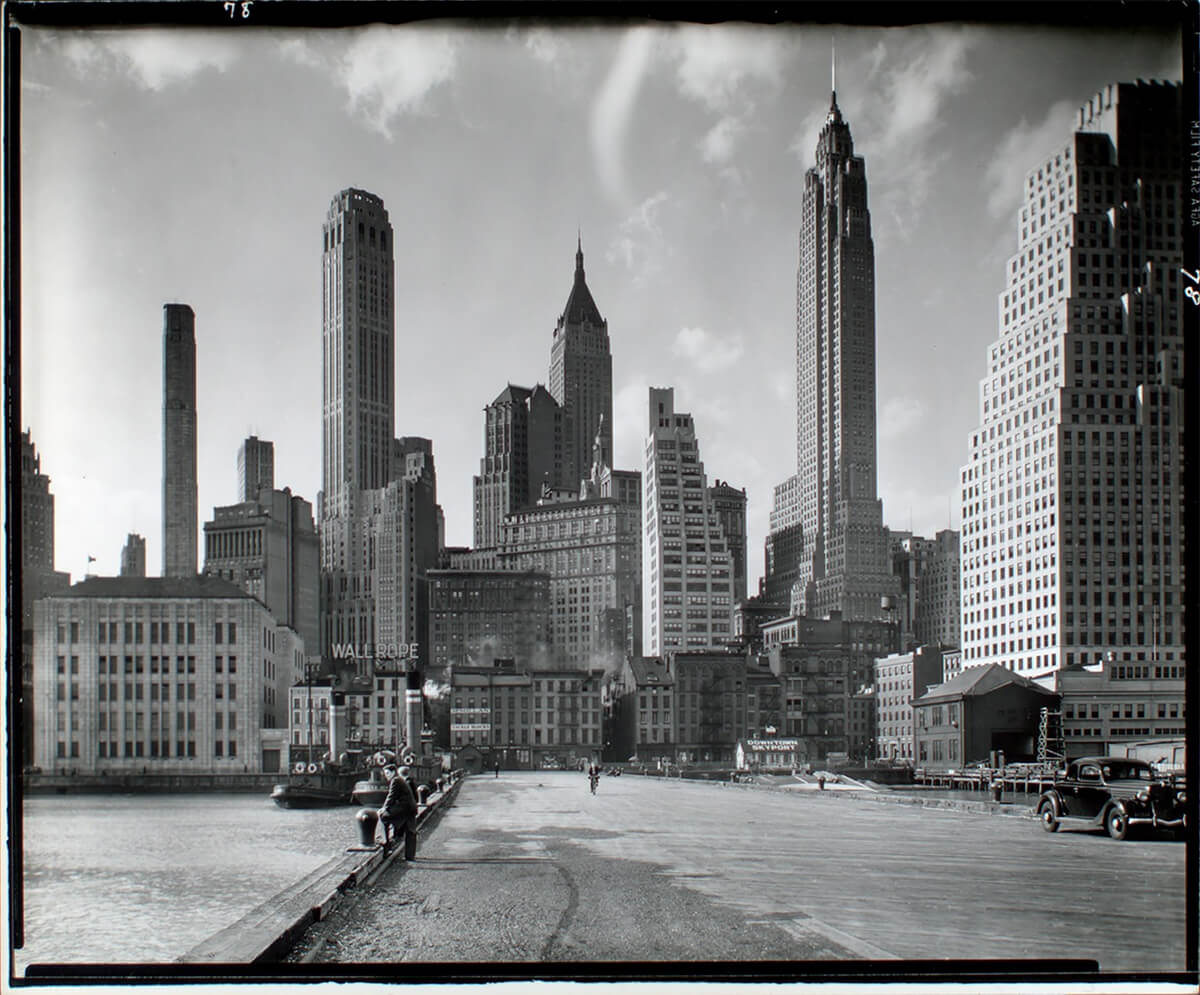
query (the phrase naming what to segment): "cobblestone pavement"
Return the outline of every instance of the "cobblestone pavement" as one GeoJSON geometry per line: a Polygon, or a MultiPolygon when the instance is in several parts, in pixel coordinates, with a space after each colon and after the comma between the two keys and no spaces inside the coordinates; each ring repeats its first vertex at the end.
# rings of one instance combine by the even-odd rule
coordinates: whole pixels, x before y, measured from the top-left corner
{"type": "Polygon", "coordinates": [[[454,805],[421,843],[415,863],[397,863],[306,936],[289,959],[317,962],[463,962],[1053,958],[1096,959],[1104,971],[1184,969],[1184,846],[1152,840],[1121,843],[1084,833],[1045,834],[1034,821],[823,797],[635,777],[605,778],[593,797],[582,773],[530,772],[467,779],[454,805]]]}

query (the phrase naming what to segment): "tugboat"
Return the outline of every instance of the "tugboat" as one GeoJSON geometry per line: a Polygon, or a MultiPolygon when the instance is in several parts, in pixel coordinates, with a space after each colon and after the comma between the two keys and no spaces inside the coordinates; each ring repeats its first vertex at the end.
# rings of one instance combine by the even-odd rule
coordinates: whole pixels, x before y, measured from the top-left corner
{"type": "Polygon", "coordinates": [[[361,773],[360,769],[327,761],[306,763],[297,761],[286,781],[274,785],[270,798],[282,808],[320,808],[352,804],[356,781],[361,773]]]}
{"type": "Polygon", "coordinates": [[[373,755],[368,761],[368,778],[357,780],[352,789],[352,800],[354,804],[378,809],[384,802],[388,789],[388,782],[384,776],[383,769],[386,764],[394,761],[395,755],[387,751],[382,751],[373,755]]]}

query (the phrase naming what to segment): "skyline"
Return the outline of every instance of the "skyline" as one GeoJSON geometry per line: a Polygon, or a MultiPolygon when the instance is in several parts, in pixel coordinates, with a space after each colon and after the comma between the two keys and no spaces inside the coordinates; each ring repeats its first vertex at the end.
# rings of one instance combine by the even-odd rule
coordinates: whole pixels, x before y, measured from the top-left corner
{"type": "MultiPolygon", "coordinates": [[[[448,545],[471,544],[471,481],[483,452],[483,407],[508,384],[548,384],[551,336],[569,290],[580,232],[590,288],[610,330],[614,380],[614,467],[640,470],[647,388],[675,387],[680,406],[694,414],[708,474],[748,491],[748,591],[756,591],[773,487],[794,471],[795,282],[802,182],[830,96],[829,29],[716,27],[486,29],[440,24],[347,31],[25,31],[22,59],[23,428],[31,429],[56,501],[57,569],[116,575],[127,532],[147,536],[147,574],[161,565],[161,306],[173,301],[195,308],[200,524],[237,497],[237,449],[251,433],[275,443],[277,484],[315,503],[320,479],[321,219],[337,191],[354,186],[381,196],[395,229],[396,434],[432,438],[448,545]]],[[[1074,109],[1107,81],[1180,77],[1178,36],[1169,33],[940,26],[898,29],[836,28],[838,99],[866,164],[875,239],[879,490],[887,526],[928,535],[959,525],[958,476],[967,452],[1008,256],[1015,252],[1022,175],[1068,130],[1074,109]]]]}

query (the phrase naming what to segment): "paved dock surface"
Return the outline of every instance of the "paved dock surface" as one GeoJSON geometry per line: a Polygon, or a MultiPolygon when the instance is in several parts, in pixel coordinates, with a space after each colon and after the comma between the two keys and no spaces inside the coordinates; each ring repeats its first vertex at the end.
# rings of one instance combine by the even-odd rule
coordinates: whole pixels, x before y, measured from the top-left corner
{"type": "Polygon", "coordinates": [[[420,846],[416,862],[397,865],[305,937],[289,959],[317,962],[490,962],[720,960],[1096,959],[1103,971],[1182,971],[1185,965],[1185,848],[1181,843],[1150,839],[1118,843],[1098,834],[1046,833],[1032,820],[868,802],[843,794],[786,793],[638,777],[604,778],[593,797],[581,772],[509,772],[466,779],[455,804],[420,846]]]}

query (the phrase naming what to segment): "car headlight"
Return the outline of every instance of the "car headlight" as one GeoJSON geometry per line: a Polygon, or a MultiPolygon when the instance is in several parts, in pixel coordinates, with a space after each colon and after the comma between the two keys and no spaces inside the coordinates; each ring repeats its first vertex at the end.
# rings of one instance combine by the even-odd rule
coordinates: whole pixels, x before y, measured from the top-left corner
{"type": "Polygon", "coordinates": [[[1182,805],[1186,804],[1187,799],[1185,791],[1180,791],[1177,795],[1177,800],[1178,804],[1182,805]]]}
{"type": "Polygon", "coordinates": [[[1137,792],[1136,799],[1137,801],[1143,803],[1149,801],[1150,795],[1149,791],[1145,790],[1137,792]]]}

